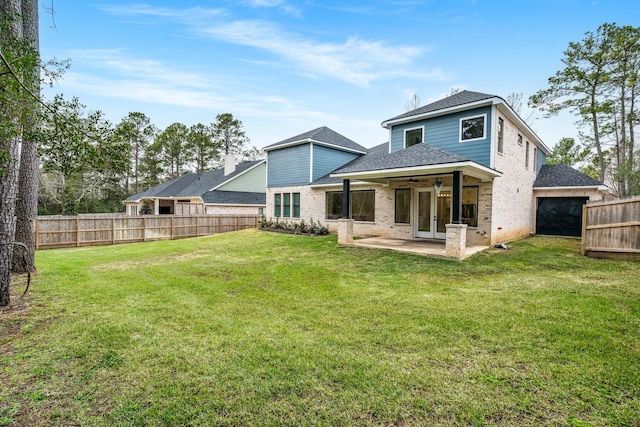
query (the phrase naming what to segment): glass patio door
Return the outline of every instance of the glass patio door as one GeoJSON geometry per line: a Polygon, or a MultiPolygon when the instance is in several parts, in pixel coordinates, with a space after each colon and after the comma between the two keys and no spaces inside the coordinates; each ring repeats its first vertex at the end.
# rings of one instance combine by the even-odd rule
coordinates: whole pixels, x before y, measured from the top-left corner
{"type": "Polygon", "coordinates": [[[434,189],[417,189],[416,217],[415,232],[414,230],[415,237],[424,238],[446,239],[446,224],[451,223],[451,190],[449,189],[440,191],[440,194],[436,195],[434,189]]]}
{"type": "Polygon", "coordinates": [[[417,192],[418,195],[417,200],[417,213],[415,217],[417,221],[415,233],[415,237],[429,238],[433,238],[432,219],[432,191],[420,189],[417,192]]]}

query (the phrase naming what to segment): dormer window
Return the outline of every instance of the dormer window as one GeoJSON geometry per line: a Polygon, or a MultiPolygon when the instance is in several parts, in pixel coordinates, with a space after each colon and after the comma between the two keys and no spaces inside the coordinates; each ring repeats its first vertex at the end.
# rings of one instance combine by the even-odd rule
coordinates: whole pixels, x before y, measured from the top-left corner
{"type": "Polygon", "coordinates": [[[460,120],[460,129],[459,142],[466,142],[478,140],[485,139],[486,121],[486,114],[481,115],[477,116],[462,118],[460,120]]]}
{"type": "Polygon", "coordinates": [[[414,128],[405,130],[405,148],[409,147],[413,145],[419,144],[423,142],[423,126],[418,128],[414,128]]]}

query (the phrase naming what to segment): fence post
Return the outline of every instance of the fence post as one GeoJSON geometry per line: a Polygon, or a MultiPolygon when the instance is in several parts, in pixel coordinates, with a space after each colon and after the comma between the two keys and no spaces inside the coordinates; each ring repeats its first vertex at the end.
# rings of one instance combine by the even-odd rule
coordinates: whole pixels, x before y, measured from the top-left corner
{"type": "Polygon", "coordinates": [[[582,208],[582,230],[581,237],[582,235],[581,246],[581,255],[584,256],[586,255],[586,244],[587,234],[586,236],[587,230],[587,207],[588,203],[585,203],[582,208]]]}
{"type": "Polygon", "coordinates": [[[39,220],[40,219],[36,218],[35,231],[35,248],[36,250],[39,249],[39,241],[40,237],[39,232],[39,220]]]}
{"type": "Polygon", "coordinates": [[[147,231],[147,219],[145,215],[143,218],[143,241],[146,241],[147,239],[147,235],[146,237],[147,231]]]}
{"type": "Polygon", "coordinates": [[[80,219],[78,216],[76,219],[76,247],[79,247],[80,245],[80,219]]]}
{"type": "Polygon", "coordinates": [[[113,217],[112,220],[112,245],[115,244],[115,217],[113,217]]]}
{"type": "Polygon", "coordinates": [[[170,239],[173,240],[174,238],[174,217],[172,214],[170,217],[170,239]]]}
{"type": "Polygon", "coordinates": [[[199,237],[199,215],[197,215],[196,218],[196,237],[199,237]]]}

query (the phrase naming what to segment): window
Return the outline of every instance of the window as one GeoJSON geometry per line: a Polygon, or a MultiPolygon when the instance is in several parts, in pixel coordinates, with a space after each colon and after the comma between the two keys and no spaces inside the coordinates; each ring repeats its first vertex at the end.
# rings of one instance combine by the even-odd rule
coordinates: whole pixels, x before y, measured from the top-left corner
{"type": "Polygon", "coordinates": [[[264,210],[261,206],[259,209],[258,207],[258,215],[262,215],[264,214],[264,210]]]}
{"type": "MultiPolygon", "coordinates": [[[[350,208],[351,218],[356,221],[374,221],[375,205],[375,190],[351,191],[351,204],[350,208]]],[[[331,220],[340,219],[342,216],[342,191],[328,191],[326,194],[326,219],[331,220]]]]}
{"type": "Polygon", "coordinates": [[[474,117],[464,118],[460,119],[460,142],[464,142],[482,139],[486,138],[485,137],[486,119],[486,114],[482,114],[484,115],[474,117]]]}
{"type": "Polygon", "coordinates": [[[296,218],[300,218],[300,193],[292,193],[292,216],[296,218]]]}
{"type": "Polygon", "coordinates": [[[290,217],[291,203],[290,205],[291,194],[289,193],[284,193],[283,196],[283,217],[290,217]]]}
{"type": "Polygon", "coordinates": [[[281,193],[275,193],[274,196],[274,216],[276,217],[280,217],[281,215],[281,193]]]}
{"type": "Polygon", "coordinates": [[[410,212],[411,194],[411,190],[407,188],[401,189],[395,189],[395,223],[410,223],[410,212]]]}
{"type": "Polygon", "coordinates": [[[503,149],[504,131],[504,122],[502,118],[498,118],[498,136],[497,149],[498,153],[503,153],[503,149]]]}
{"type": "Polygon", "coordinates": [[[522,135],[518,134],[517,139],[518,144],[519,144],[521,147],[523,143],[523,139],[522,135]]]}
{"type": "Polygon", "coordinates": [[[466,224],[470,227],[478,227],[478,186],[470,186],[468,187],[463,187],[462,198],[462,222],[466,224]]]}
{"type": "Polygon", "coordinates": [[[338,219],[342,217],[342,199],[343,191],[331,191],[326,193],[326,219],[338,219]]]}
{"type": "Polygon", "coordinates": [[[422,127],[416,128],[405,130],[405,148],[414,145],[419,144],[423,142],[423,129],[422,127]]]}
{"type": "Polygon", "coordinates": [[[360,190],[360,191],[351,191],[351,218],[355,221],[364,221],[373,222],[375,219],[375,190],[360,190]]]}
{"type": "Polygon", "coordinates": [[[538,148],[534,147],[533,152],[533,168],[536,173],[537,171],[537,149],[538,148]]]}
{"type": "Polygon", "coordinates": [[[526,141],[525,148],[525,168],[528,168],[529,166],[529,148],[530,144],[529,141],[526,141]]]}
{"type": "Polygon", "coordinates": [[[137,214],[138,216],[138,206],[131,206],[130,215],[136,216],[137,214]]]}

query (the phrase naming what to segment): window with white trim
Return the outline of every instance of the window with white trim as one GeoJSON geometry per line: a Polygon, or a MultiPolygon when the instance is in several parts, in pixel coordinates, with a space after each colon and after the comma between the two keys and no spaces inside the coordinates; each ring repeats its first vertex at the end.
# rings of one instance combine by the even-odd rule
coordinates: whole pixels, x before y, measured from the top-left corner
{"type": "Polygon", "coordinates": [[[486,113],[481,115],[468,117],[460,119],[459,142],[466,142],[478,140],[485,139],[486,135],[486,113]]]}
{"type": "Polygon", "coordinates": [[[404,133],[405,139],[405,148],[422,143],[423,141],[423,127],[416,128],[406,129],[404,133]]]}

